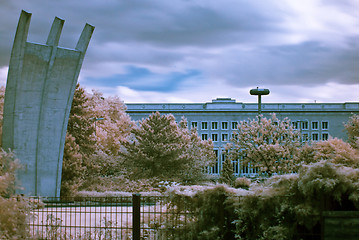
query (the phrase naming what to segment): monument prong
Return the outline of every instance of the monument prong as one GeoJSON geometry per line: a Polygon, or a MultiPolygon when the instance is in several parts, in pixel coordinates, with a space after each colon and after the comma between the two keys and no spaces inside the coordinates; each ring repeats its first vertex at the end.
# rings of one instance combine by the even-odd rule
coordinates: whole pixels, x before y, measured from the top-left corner
{"type": "Polygon", "coordinates": [[[9,64],[8,78],[14,79],[6,84],[6,90],[3,114],[7,116],[7,117],[3,119],[3,125],[8,126],[9,130],[5,136],[3,133],[3,148],[6,150],[14,148],[14,144],[13,140],[14,134],[14,126],[15,110],[16,95],[15,95],[17,87],[18,81],[21,77],[21,73],[23,65],[23,61],[25,49],[31,17],[32,14],[22,10],[17,27],[16,31],[9,64]],[[6,144],[8,145],[4,144],[4,140],[6,144]]]}
{"type": "Polygon", "coordinates": [[[86,24],[82,32],[78,41],[75,49],[84,53],[86,53],[90,40],[94,30],[94,28],[92,25],[86,24]]]}
{"type": "Polygon", "coordinates": [[[53,46],[58,46],[60,37],[64,23],[64,20],[57,17],[55,17],[47,40],[46,45],[53,46]]]}

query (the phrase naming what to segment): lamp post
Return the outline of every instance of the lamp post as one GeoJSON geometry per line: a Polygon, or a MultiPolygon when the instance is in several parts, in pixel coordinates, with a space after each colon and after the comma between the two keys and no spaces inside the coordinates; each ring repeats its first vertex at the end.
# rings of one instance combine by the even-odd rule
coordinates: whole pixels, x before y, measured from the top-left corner
{"type": "Polygon", "coordinates": [[[104,120],[104,118],[100,118],[92,117],[94,118],[90,118],[94,121],[95,125],[95,137],[97,137],[97,133],[96,122],[102,120],[104,120]]]}
{"type": "Polygon", "coordinates": [[[257,95],[258,97],[258,119],[260,123],[261,113],[261,96],[264,95],[268,95],[270,93],[269,89],[259,89],[258,87],[255,89],[251,89],[250,92],[251,95],[257,95]]]}

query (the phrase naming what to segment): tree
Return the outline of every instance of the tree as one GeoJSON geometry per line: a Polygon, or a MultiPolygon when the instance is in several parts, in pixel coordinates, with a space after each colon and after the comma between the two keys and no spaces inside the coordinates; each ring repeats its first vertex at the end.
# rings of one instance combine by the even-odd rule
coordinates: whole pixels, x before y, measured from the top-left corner
{"type": "Polygon", "coordinates": [[[85,166],[84,159],[94,152],[94,140],[92,136],[94,132],[94,127],[91,119],[89,118],[92,116],[91,112],[87,106],[88,98],[86,95],[85,90],[77,84],[73,100],[68,123],[67,133],[65,141],[63,162],[62,171],[61,192],[60,194],[62,197],[69,196],[76,192],[85,175],[85,166]]]}
{"type": "Polygon", "coordinates": [[[62,177],[60,197],[64,197],[71,196],[77,191],[83,180],[85,173],[86,169],[83,162],[83,156],[80,152],[79,146],[76,142],[74,137],[70,134],[67,134],[65,143],[64,152],[62,171],[62,177]]]}
{"type": "Polygon", "coordinates": [[[4,86],[0,86],[0,147],[2,147],[2,130],[3,114],[4,103],[5,93],[5,88],[4,86]]]}
{"type": "Polygon", "coordinates": [[[131,132],[131,130],[134,125],[134,123],[126,112],[126,106],[123,101],[121,101],[119,97],[112,97],[104,98],[102,93],[98,92],[100,91],[93,90],[91,94],[88,95],[88,100],[87,105],[92,114],[94,119],[101,118],[102,120],[96,122],[95,136],[96,148],[95,148],[97,153],[101,152],[107,155],[118,156],[118,153],[121,147],[121,143],[131,132]]]}
{"type": "Polygon", "coordinates": [[[130,165],[136,175],[143,178],[150,177],[156,177],[161,179],[178,181],[189,176],[192,173],[204,168],[208,162],[205,158],[210,160],[213,156],[213,147],[210,142],[202,141],[195,134],[195,132],[190,131],[185,127],[186,123],[182,121],[179,127],[176,123],[175,119],[173,115],[161,115],[158,111],[147,118],[139,122],[139,126],[133,127],[132,134],[124,143],[124,148],[121,154],[128,165],[130,165]]]}
{"type": "Polygon", "coordinates": [[[241,164],[246,165],[250,163],[252,167],[258,168],[259,172],[270,176],[275,173],[279,174],[288,173],[295,171],[297,167],[297,160],[296,156],[300,150],[301,144],[299,131],[294,129],[289,119],[279,120],[274,113],[270,119],[264,118],[258,119],[258,117],[248,122],[242,121],[238,124],[238,129],[233,132],[233,137],[227,145],[226,148],[228,158],[232,160],[241,159],[241,164]]]}
{"type": "Polygon", "coordinates": [[[338,165],[355,168],[359,167],[359,115],[352,115],[348,122],[344,124],[344,126],[348,134],[348,138],[349,142],[345,142],[344,140],[337,138],[331,138],[325,141],[313,142],[304,146],[301,150],[298,156],[299,160],[303,163],[307,164],[319,162],[323,160],[338,165]]]}
{"type": "Polygon", "coordinates": [[[71,109],[68,123],[67,132],[75,138],[75,142],[79,145],[79,151],[83,154],[90,154],[94,152],[95,139],[94,139],[93,135],[95,132],[95,128],[93,122],[93,114],[91,110],[87,105],[89,100],[84,89],[77,84],[73,100],[71,109]]]}
{"type": "Polygon", "coordinates": [[[213,150],[213,144],[212,140],[203,140],[198,136],[197,129],[195,128],[188,129],[188,123],[186,118],[182,117],[182,118],[178,125],[182,135],[182,138],[185,144],[185,150],[182,154],[186,157],[187,163],[185,168],[186,170],[181,177],[182,181],[189,183],[191,183],[203,180],[206,178],[206,174],[204,174],[204,168],[212,165],[215,163],[216,157],[213,150]]]}
{"type": "Polygon", "coordinates": [[[359,148],[359,115],[354,114],[354,115],[351,116],[348,122],[344,125],[349,137],[349,142],[353,147],[358,148],[359,148]]]}
{"type": "Polygon", "coordinates": [[[319,162],[323,160],[338,165],[355,168],[359,168],[359,149],[354,148],[354,147],[341,139],[336,138],[332,138],[325,141],[314,142],[310,145],[305,146],[299,154],[299,160],[304,163],[307,164],[319,162]]]}
{"type": "Polygon", "coordinates": [[[220,175],[219,181],[230,185],[233,185],[235,179],[234,175],[234,171],[232,162],[230,158],[225,158],[220,175]]]}
{"type": "Polygon", "coordinates": [[[117,97],[112,97],[106,98],[99,92],[95,90],[91,93],[86,93],[84,89],[78,84],[75,92],[70,115],[64,153],[62,177],[61,196],[71,195],[94,177],[112,175],[119,170],[118,157],[122,139],[129,135],[133,124],[130,118],[125,112],[126,108],[125,104],[117,97]],[[95,121],[100,118],[102,121],[95,121]]]}

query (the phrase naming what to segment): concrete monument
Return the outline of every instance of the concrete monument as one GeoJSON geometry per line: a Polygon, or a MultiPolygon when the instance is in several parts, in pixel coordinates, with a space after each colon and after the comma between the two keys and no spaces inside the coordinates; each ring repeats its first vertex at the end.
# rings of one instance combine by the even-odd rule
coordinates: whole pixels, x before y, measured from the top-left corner
{"type": "Polygon", "coordinates": [[[27,38],[31,14],[22,10],[18,24],[11,54],[5,95],[3,127],[3,148],[13,150],[23,166],[18,173],[19,182],[22,189],[18,192],[27,195],[50,197],[59,197],[60,191],[63,153],[69,115],[77,80],[88,45],[94,29],[91,25],[86,24],[82,32],[75,49],[70,49],[58,47],[59,40],[64,21],[56,17],[52,25],[46,44],[40,44],[27,42],[27,38]]]}

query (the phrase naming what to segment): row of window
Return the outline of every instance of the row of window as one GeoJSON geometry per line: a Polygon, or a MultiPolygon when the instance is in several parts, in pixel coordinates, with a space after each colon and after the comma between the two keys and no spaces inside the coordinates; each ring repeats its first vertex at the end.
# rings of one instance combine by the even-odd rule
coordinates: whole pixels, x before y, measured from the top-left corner
{"type": "MultiPolygon", "coordinates": [[[[246,175],[257,174],[259,169],[257,168],[252,167],[250,164],[243,165],[240,160],[234,160],[236,161],[232,161],[234,174],[237,175],[246,175]]],[[[208,172],[210,174],[219,174],[221,170],[220,170],[222,167],[225,160],[225,155],[223,152],[221,155],[221,160],[219,160],[218,155],[219,157],[219,153],[218,149],[215,149],[214,151],[217,158],[216,162],[213,166],[209,167],[208,172]]]]}
{"type": "MultiPolygon", "coordinates": [[[[201,122],[201,130],[208,130],[210,124],[211,130],[219,130],[219,129],[219,125],[221,127],[220,129],[223,130],[229,130],[229,122],[225,121],[220,123],[215,121],[211,122],[209,122],[205,121],[201,122]]],[[[327,121],[321,121],[323,122],[316,121],[312,121],[311,124],[311,129],[314,130],[319,130],[320,125],[322,130],[328,130],[329,128],[329,122],[327,121]]],[[[294,128],[302,130],[308,130],[310,125],[309,121],[305,121],[299,120],[301,121],[293,121],[292,123],[294,128]]],[[[237,129],[238,123],[237,121],[233,121],[232,123],[231,121],[231,129],[233,130],[237,129]]],[[[198,122],[196,121],[192,121],[191,123],[191,127],[193,128],[197,128],[198,130],[198,122]]]]}
{"type": "MultiPolygon", "coordinates": [[[[224,142],[228,141],[229,139],[229,134],[221,134],[221,141],[224,142]]],[[[210,137],[212,141],[217,142],[219,141],[219,137],[218,139],[219,134],[211,134],[211,137],[210,137]]],[[[202,141],[203,140],[208,140],[209,138],[209,134],[205,133],[201,134],[202,141]]]]}
{"type": "MultiPolygon", "coordinates": [[[[311,129],[314,130],[319,130],[319,126],[320,126],[322,130],[328,130],[329,128],[329,122],[327,121],[323,121],[322,120],[321,125],[320,124],[320,122],[316,121],[312,121],[311,124],[311,129]]],[[[308,130],[309,128],[309,121],[303,121],[299,120],[301,121],[293,121],[292,123],[294,128],[302,130],[308,130]]]]}
{"type": "MultiPolygon", "coordinates": [[[[246,165],[242,165],[239,161],[232,161],[233,167],[234,175],[239,175],[243,176],[244,175],[248,175],[257,174],[259,169],[257,168],[251,167],[250,164],[246,165]]],[[[209,167],[209,169],[208,173],[211,174],[220,174],[220,170],[223,165],[223,161],[221,166],[219,166],[219,161],[217,161],[215,165],[211,167],[209,167]]]]}
{"type": "MultiPolygon", "coordinates": [[[[201,130],[208,130],[209,128],[209,122],[205,121],[204,121],[202,122],[201,123],[201,130]]],[[[214,130],[218,130],[219,128],[219,122],[211,122],[211,129],[214,130]]],[[[229,128],[229,122],[221,122],[221,129],[224,130],[228,130],[229,128]]],[[[198,122],[196,121],[192,121],[191,123],[191,127],[194,128],[198,128],[198,122]]],[[[232,130],[237,129],[238,122],[232,122],[232,130]]]]}
{"type": "MultiPolygon", "coordinates": [[[[319,133],[312,133],[310,139],[309,134],[306,133],[302,134],[302,135],[302,139],[303,141],[307,141],[311,140],[314,141],[325,140],[323,141],[328,140],[329,136],[329,134],[327,133],[323,133],[320,135],[319,133]],[[321,136],[321,139],[320,137],[321,136]]],[[[218,142],[219,140],[219,134],[215,133],[214,133],[210,135],[207,133],[202,133],[201,136],[202,140],[208,140],[209,138],[214,142],[218,142]]],[[[221,140],[222,142],[226,142],[230,140],[229,138],[229,134],[223,133],[225,134],[221,134],[221,140]]]]}

